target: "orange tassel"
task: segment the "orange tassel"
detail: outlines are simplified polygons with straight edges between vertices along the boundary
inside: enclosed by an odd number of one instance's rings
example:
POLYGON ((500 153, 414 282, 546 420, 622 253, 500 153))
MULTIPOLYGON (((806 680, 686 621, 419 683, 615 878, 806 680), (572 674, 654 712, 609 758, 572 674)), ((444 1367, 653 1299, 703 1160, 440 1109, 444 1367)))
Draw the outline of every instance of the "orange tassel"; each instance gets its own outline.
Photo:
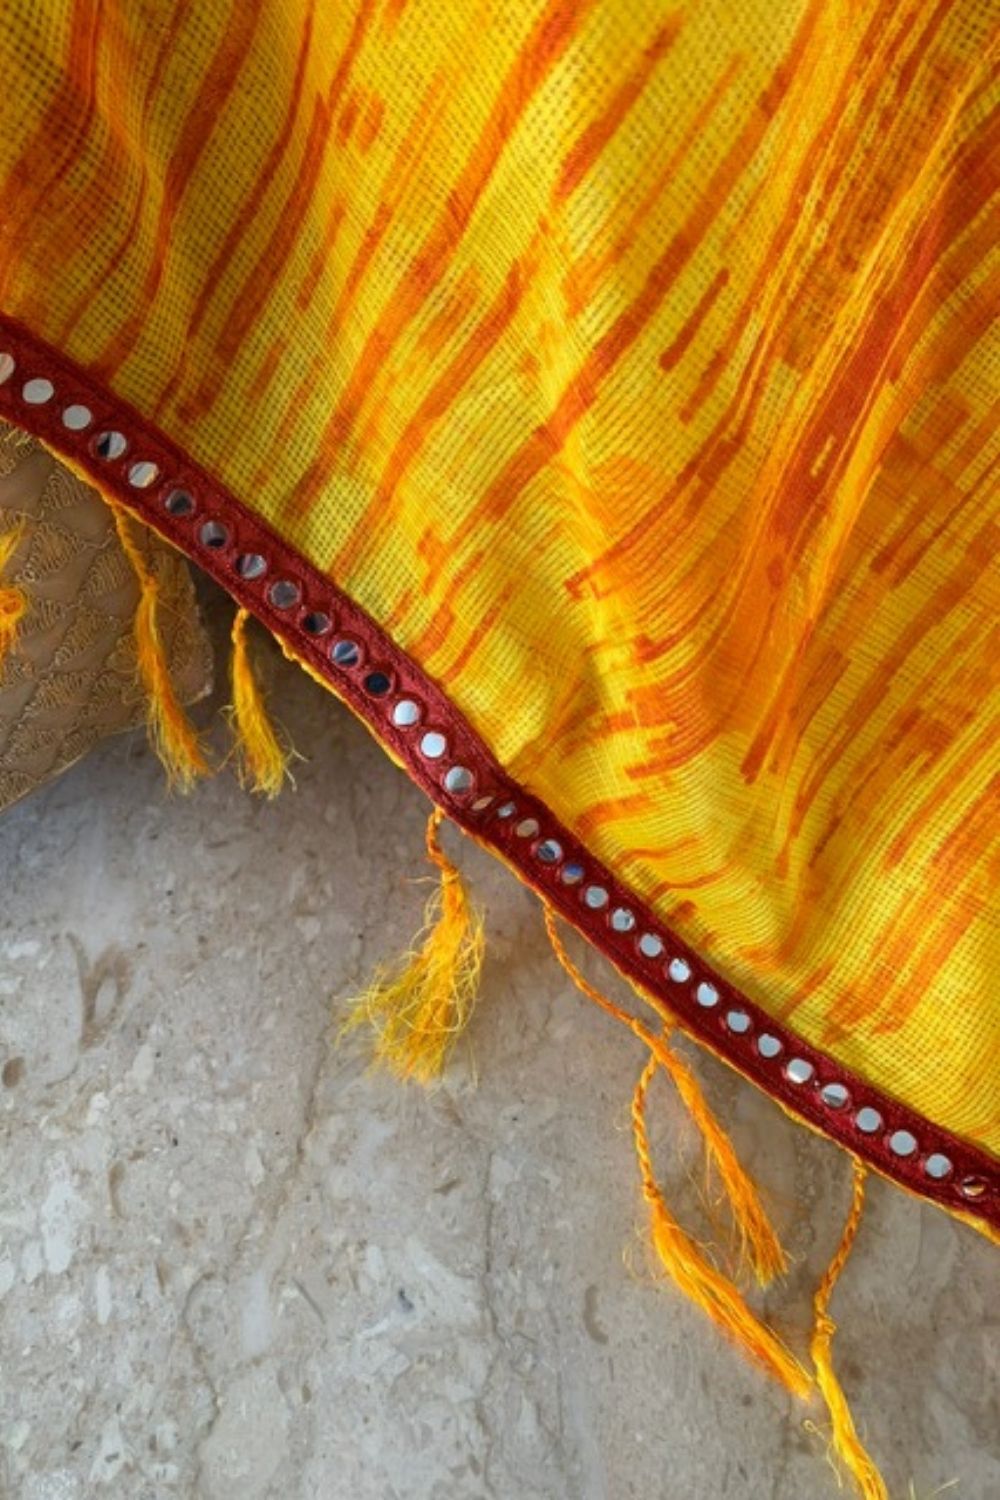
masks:
POLYGON ((841 1240, 814 1296, 815 1321, 811 1349, 817 1384, 829 1411, 832 1427, 832 1449, 851 1476, 864 1500, 888 1500, 888 1490, 875 1464, 859 1439, 845 1396, 832 1366, 831 1345, 836 1326, 828 1311, 831 1295, 852 1249, 859 1227, 864 1205, 866 1166, 854 1156, 852 1202, 841 1240))
POLYGON ((484 950, 483 917, 472 904, 459 871, 440 848, 438 833, 444 814, 436 807, 429 817, 426 833, 427 856, 440 872, 440 882, 427 903, 425 925, 413 951, 392 968, 377 971, 369 987, 352 1002, 340 1035, 365 1025, 374 1033, 374 1060, 401 1078, 429 1085, 440 1078, 453 1045, 468 1024, 476 997, 484 950))
POLYGON ((261 691, 250 662, 246 634, 250 611, 241 607, 236 610, 231 633, 232 646, 231 667, 232 699, 232 716, 241 764, 241 780, 255 791, 272 799, 278 794, 288 773, 290 754, 280 741, 269 718, 261 691))
POLYGON ((159 629, 159 587, 157 578, 131 532, 129 515, 119 503, 105 496, 114 516, 118 536, 139 583, 140 597, 135 613, 134 626, 138 671, 147 695, 147 720, 151 742, 167 772, 169 783, 186 792, 198 778, 211 773, 197 734, 175 694, 159 629))
POLYGON ((710 1159, 717 1168, 740 1234, 741 1252, 749 1261, 760 1284, 765 1285, 787 1268, 787 1256, 765 1213, 755 1184, 740 1162, 725 1130, 713 1113, 692 1070, 684 1060, 669 1048, 666 1036, 653 1033, 641 1020, 612 1002, 588 982, 570 958, 558 932, 553 912, 545 906, 544 914, 548 935, 557 959, 581 992, 633 1032, 649 1049, 658 1063, 670 1077, 703 1138, 710 1159))
POLYGON ((793 1394, 806 1399, 812 1390, 809 1376, 771 1328, 755 1315, 735 1285, 712 1265, 669 1212, 653 1172, 645 1118, 646 1093, 658 1066, 670 1075, 698 1126, 718 1168, 757 1266, 784 1265, 784 1254, 765 1216, 752 1180, 740 1165, 729 1140, 710 1109, 690 1068, 671 1052, 664 1039, 590 985, 568 955, 557 928, 553 911, 543 908, 549 938, 559 962, 580 991, 631 1030, 651 1052, 635 1090, 632 1105, 633 1132, 644 1197, 650 1212, 652 1242, 662 1266, 681 1291, 695 1303, 751 1358, 793 1394))
POLYGON ((686 1061, 668 1047, 666 1037, 654 1037, 655 1044, 651 1049, 658 1063, 670 1076, 692 1119, 700 1131, 707 1151, 718 1172, 731 1208, 740 1238, 740 1259, 748 1262, 759 1285, 766 1286, 788 1269, 788 1257, 767 1216, 752 1178, 740 1162, 728 1134, 710 1108, 695 1074, 686 1061))
MULTIPOLYGON (((20 623, 28 609, 28 601, 24 590, 15 583, 0 584, 0 665, 13 647, 20 623)), ((20 523, 0 536, 0 576, 8 565, 22 540, 24 528, 20 523)))
POLYGON ((809 1376, 773 1330, 753 1313, 736 1287, 709 1262, 669 1212, 654 1175, 645 1119, 646 1092, 659 1064, 655 1055, 649 1056, 633 1094, 632 1115, 634 1141, 639 1166, 643 1195, 650 1213, 652 1243, 663 1268, 678 1288, 694 1303, 747 1355, 795 1396, 806 1400, 812 1391, 809 1376))

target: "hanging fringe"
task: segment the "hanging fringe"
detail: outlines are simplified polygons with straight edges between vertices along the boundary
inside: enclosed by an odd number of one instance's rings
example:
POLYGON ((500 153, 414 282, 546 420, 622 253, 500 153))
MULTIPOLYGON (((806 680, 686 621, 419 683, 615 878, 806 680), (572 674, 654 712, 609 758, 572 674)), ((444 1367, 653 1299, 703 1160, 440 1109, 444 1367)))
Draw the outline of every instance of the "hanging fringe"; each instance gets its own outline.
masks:
POLYGON ((844 1393, 832 1366, 831 1345, 836 1326, 828 1311, 830 1298, 853 1246, 860 1223, 864 1205, 866 1166, 854 1156, 852 1203, 840 1242, 814 1296, 815 1319, 811 1350, 817 1384, 828 1408, 832 1426, 832 1450, 851 1476, 864 1500, 888 1500, 888 1490, 876 1466, 859 1439, 844 1393))
POLYGON ((352 1002, 340 1034, 368 1024, 374 1033, 374 1059, 402 1079, 415 1079, 427 1086, 441 1076, 451 1047, 468 1023, 477 993, 484 949, 483 919, 471 902, 459 871, 439 847, 438 831, 444 814, 436 807, 428 819, 426 834, 427 855, 440 871, 440 884, 427 903, 424 926, 414 949, 395 969, 377 971, 369 988, 352 1002))
POLYGON ((740 1237, 740 1262, 748 1262, 758 1283, 764 1288, 788 1269, 788 1257, 767 1217, 754 1181, 739 1161, 729 1136, 710 1108, 695 1075, 687 1062, 669 1048, 665 1037, 651 1036, 655 1044, 651 1049, 658 1063, 670 1076, 684 1104, 702 1136, 709 1156, 719 1173, 740 1237))
POLYGON ((122 506, 105 495, 113 514, 119 539, 140 586, 140 597, 135 613, 134 628, 139 674, 147 694, 147 718, 151 741, 167 773, 170 784, 187 792, 198 778, 211 773, 197 734, 175 694, 159 629, 159 586, 157 578, 132 533, 129 515, 122 506))
POLYGON ((669 1049, 664 1039, 590 985, 568 955, 557 928, 553 911, 543 908, 549 938, 558 961, 581 992, 630 1029, 648 1047, 650 1055, 635 1090, 632 1105, 633 1132, 644 1197, 650 1211, 652 1242, 662 1265, 681 1291, 700 1307, 746 1354, 794 1394, 805 1399, 812 1389, 809 1376, 775 1333, 754 1314, 735 1285, 710 1263, 669 1212, 653 1172, 645 1119, 646 1093, 658 1066, 669 1074, 697 1124, 720 1174, 756 1267, 783 1269, 786 1257, 767 1220, 752 1180, 740 1165, 726 1134, 712 1113, 691 1070, 669 1049))
POLYGON ((652 1242, 662 1266, 680 1290, 715 1322, 747 1355, 795 1396, 806 1400, 811 1392, 810 1377, 774 1332, 751 1311, 738 1289, 704 1257, 698 1248, 670 1214, 654 1175, 645 1118, 646 1093, 660 1061, 651 1054, 635 1087, 632 1104, 633 1135, 640 1172, 643 1196, 650 1212, 652 1242))
MULTIPOLYGON (((668 1072, 701 1132, 724 1183, 758 1276, 784 1270, 788 1261, 762 1210, 754 1184, 739 1164, 722 1127, 711 1113, 692 1070, 669 1049, 665 1038, 652 1033, 644 1023, 590 985, 568 955, 557 928, 553 911, 543 908, 549 938, 558 961, 581 992, 630 1029, 646 1045, 650 1054, 634 1091, 631 1114, 643 1195, 650 1213, 652 1244, 664 1269, 681 1291, 698 1306, 750 1357, 797 1397, 808 1399, 814 1382, 776 1334, 752 1312, 737 1288, 706 1257, 670 1214, 653 1170, 646 1120, 646 1095, 658 1067, 668 1072)), ((811 1347, 816 1386, 826 1403, 832 1424, 831 1450, 850 1475, 864 1500, 889 1500, 885 1482, 858 1437, 847 1403, 832 1366, 831 1345, 836 1326, 828 1311, 830 1298, 853 1246, 863 1210, 866 1167, 856 1156, 853 1160, 853 1200, 841 1241, 814 1296, 815 1319, 811 1347)))
POLYGON ((241 606, 236 612, 231 632, 232 648, 231 662, 232 716, 241 768, 241 782, 271 799, 278 794, 289 771, 290 753, 279 740, 268 715, 261 691, 250 663, 246 632, 250 612, 241 606))
POLYGON ((787 1256, 766 1215, 753 1180, 741 1164, 726 1132, 713 1113, 691 1068, 668 1045, 667 1036, 654 1033, 638 1018, 615 1004, 588 982, 569 956, 557 929, 554 913, 547 906, 543 910, 549 939, 558 961, 581 992, 633 1032, 652 1053, 656 1061, 671 1078, 684 1104, 702 1136, 710 1159, 718 1170, 739 1233, 741 1259, 747 1260, 761 1285, 765 1285, 787 1269, 787 1256))
MULTIPOLYGON (((14 644, 20 623, 28 609, 28 601, 24 590, 15 583, 0 583, 0 667, 14 644)), ((21 522, 0 536, 0 578, 22 540, 24 527, 21 522)))

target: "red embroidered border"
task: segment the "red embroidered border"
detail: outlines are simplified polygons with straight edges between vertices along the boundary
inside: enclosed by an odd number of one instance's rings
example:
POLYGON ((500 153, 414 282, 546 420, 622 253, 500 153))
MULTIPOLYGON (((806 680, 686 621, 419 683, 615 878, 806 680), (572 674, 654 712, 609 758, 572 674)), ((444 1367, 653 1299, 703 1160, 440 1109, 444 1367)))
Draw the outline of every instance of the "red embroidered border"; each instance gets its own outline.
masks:
POLYGON ((444 693, 364 611, 124 401, 102 390, 87 372, 36 339, 16 321, 0 313, 0 413, 69 458, 166 536, 284 640, 351 705, 418 784, 467 832, 502 855, 523 878, 674 1020, 797 1115, 913 1192, 1000 1229, 1000 1168, 994 1158, 874 1088, 764 1013, 675 936, 576 839, 540 801, 511 779, 444 693), (409 696, 423 710, 419 723, 406 727, 393 722, 391 707, 409 696), (473 786, 451 792, 443 781, 449 767, 471 771, 473 786), (428 732, 440 734, 447 751, 432 760, 420 750, 428 732), (164 506, 168 494, 189 495, 195 509, 174 515, 164 506), (875 1132, 867 1135, 855 1122, 861 1110, 875 1111, 881 1120, 875 1132), (70 405, 85 409, 90 419, 76 430, 63 421, 70 405), (302 622, 320 613, 330 617, 330 629, 310 635, 302 622), (943 1179, 928 1176, 927 1161, 947 1157, 951 1169, 943 1179), (902 1156, 888 1144, 902 1133, 914 1140, 912 1153, 902 1156), (335 639, 353 645, 339 666, 328 654, 335 639), (607 893, 599 910, 585 905, 584 892, 596 887, 607 893), (617 931, 610 919, 617 910, 635 917, 633 927, 617 931), (276 580, 293 586, 283 607, 271 596, 276 580), (566 884, 562 873, 575 864, 584 872, 578 882, 566 884), (757 1049, 765 1036, 779 1045, 769 1058, 757 1049), (786 1070, 793 1059, 807 1078, 796 1083, 786 1070), (639 946, 644 935, 650 948, 660 939, 663 949, 653 957, 639 946), (559 854, 547 863, 538 849, 555 844, 559 854), (119 452, 106 435, 119 433, 127 443, 119 452), (150 472, 141 465, 156 465, 154 482, 138 488, 150 472), (201 534, 208 521, 216 524, 211 542, 201 534), (670 979, 669 964, 683 977, 670 979))

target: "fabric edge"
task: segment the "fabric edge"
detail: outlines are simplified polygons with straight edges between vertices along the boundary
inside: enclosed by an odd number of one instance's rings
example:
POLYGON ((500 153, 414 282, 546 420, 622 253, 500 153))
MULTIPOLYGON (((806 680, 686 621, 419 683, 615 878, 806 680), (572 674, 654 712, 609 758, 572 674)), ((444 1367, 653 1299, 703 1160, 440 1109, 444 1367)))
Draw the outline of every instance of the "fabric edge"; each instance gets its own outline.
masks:
POLYGON ((1000 1241, 1000 1165, 988 1152, 960 1138, 865 1081, 762 1011, 676 935, 537 799, 513 780, 437 684, 349 597, 120 397, 8 316, 0 312, 0 413, 50 446, 74 470, 124 504, 203 569, 277 637, 284 650, 355 712, 387 752, 463 831, 496 856, 594 945, 658 1011, 771 1097, 793 1118, 859 1157, 885 1177, 1000 1241))

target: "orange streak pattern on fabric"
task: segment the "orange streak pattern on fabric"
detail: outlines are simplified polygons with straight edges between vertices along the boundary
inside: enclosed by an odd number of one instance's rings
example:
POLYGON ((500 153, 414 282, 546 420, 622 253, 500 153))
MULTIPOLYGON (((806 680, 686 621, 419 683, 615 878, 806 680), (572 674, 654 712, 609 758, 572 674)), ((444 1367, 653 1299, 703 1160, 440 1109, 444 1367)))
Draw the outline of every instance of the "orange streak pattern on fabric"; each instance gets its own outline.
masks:
POLYGON ((390 0, 119 3, 50 0, 41 30, 28 0, 13 0, 0 67, 0 308, 105 380, 349 593, 436 679, 506 767, 753 1000, 882 1089, 987 1150, 1000 1150, 996 910, 1000 648, 996 309, 1000 290, 1000 102, 995 25, 989 0, 887 0, 831 6, 816 0, 578 0, 390 0))

